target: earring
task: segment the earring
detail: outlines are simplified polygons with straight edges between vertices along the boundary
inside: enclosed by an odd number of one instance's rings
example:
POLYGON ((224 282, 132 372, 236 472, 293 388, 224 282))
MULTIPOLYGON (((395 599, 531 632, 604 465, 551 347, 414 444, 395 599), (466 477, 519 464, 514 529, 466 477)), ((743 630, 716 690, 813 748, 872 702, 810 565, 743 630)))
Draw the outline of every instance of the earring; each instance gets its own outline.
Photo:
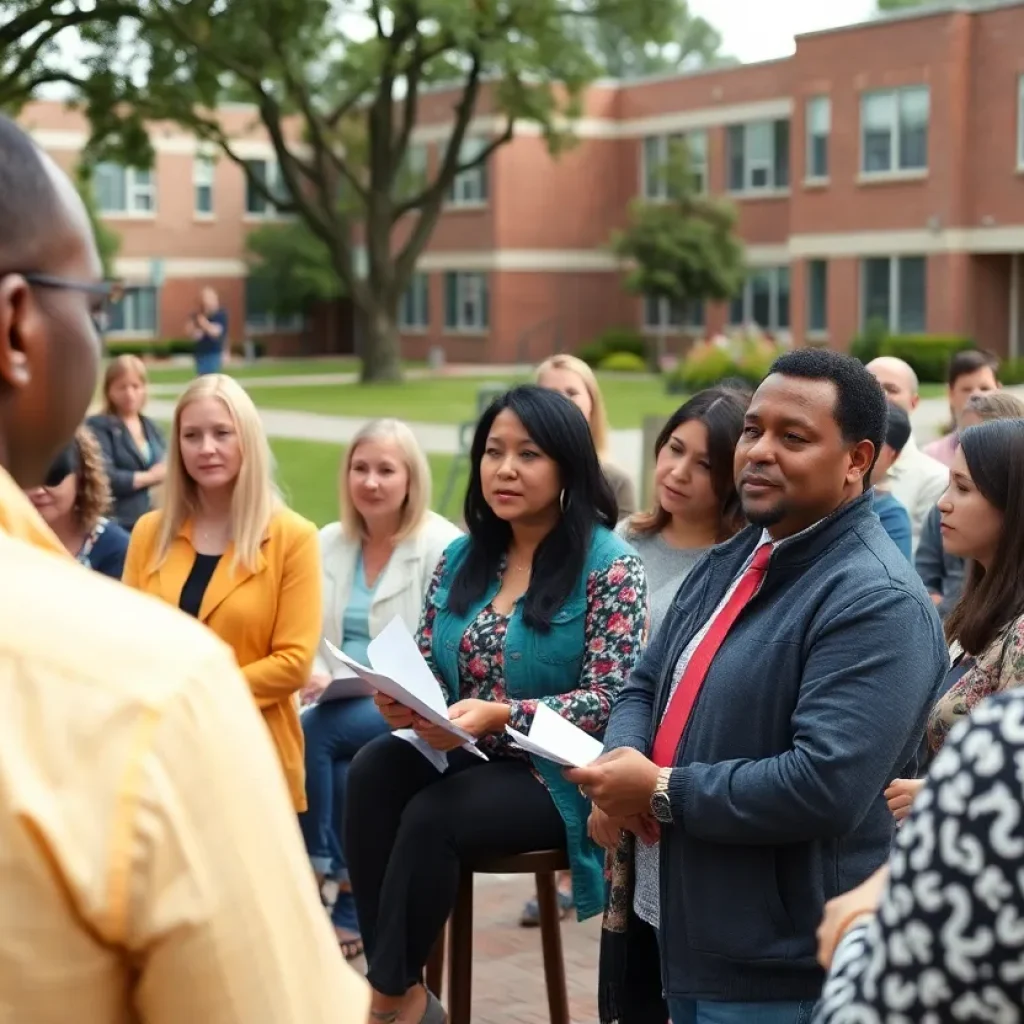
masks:
POLYGON ((562 489, 559 496, 559 506, 562 513, 564 515, 567 509, 569 501, 565 489, 562 489))

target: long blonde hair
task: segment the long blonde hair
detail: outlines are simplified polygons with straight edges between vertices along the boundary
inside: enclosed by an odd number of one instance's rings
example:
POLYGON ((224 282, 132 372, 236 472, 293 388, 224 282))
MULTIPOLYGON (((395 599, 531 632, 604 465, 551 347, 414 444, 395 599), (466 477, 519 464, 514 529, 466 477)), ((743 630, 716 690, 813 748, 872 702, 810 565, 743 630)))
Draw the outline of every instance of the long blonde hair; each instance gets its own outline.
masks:
POLYGON ((112 360, 107 367, 104 375, 103 386, 103 413, 109 415, 119 415, 110 397, 110 390, 117 381, 128 374, 135 374, 148 389, 148 374, 145 364, 142 359, 135 355, 129 354, 123 354, 112 360))
POLYGON ((410 536, 421 526, 431 503, 431 475, 428 461, 411 428, 399 419, 381 418, 367 422, 355 435, 342 461, 340 476, 340 518, 345 536, 353 541, 365 538, 367 533, 365 520, 355 507, 351 499, 348 480, 354 455, 360 444, 369 441, 384 441, 394 443, 400 451, 408 473, 408 488, 407 497, 402 509, 399 527, 392 539, 396 544, 410 536))
POLYGON ((595 449, 600 459, 606 459, 609 437, 609 430, 607 414, 599 384, 593 371, 588 364, 577 357, 567 354, 558 354, 548 358, 538 365, 535 372, 534 381, 539 384, 542 376, 547 370, 563 370, 571 372, 580 378, 590 397, 592 408, 589 426, 595 449))
POLYGON ((176 406, 169 441, 164 505, 157 542, 155 569, 163 563, 176 536, 185 522, 200 509, 197 483, 186 472, 180 449, 181 418, 185 407, 198 400, 214 397, 223 403, 237 432, 241 451, 241 467, 233 490, 231 506, 231 536, 234 543, 233 569, 243 566, 250 571, 256 570, 260 548, 271 520, 284 504, 274 479, 274 460, 256 408, 247 392, 232 378, 222 374, 209 374, 195 379, 181 396, 176 406))

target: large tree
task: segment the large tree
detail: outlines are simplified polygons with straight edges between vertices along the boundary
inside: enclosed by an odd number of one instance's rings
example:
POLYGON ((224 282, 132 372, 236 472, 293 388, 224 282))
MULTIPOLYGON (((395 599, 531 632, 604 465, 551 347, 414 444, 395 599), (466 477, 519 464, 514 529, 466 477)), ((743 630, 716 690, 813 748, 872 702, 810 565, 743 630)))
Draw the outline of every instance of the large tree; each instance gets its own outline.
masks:
POLYGON ((89 87, 84 96, 95 129, 93 155, 113 152, 143 160, 145 118, 175 122, 218 148, 244 169, 251 187, 283 212, 297 216, 327 249, 334 270, 365 319, 364 379, 393 379, 401 376, 396 318, 400 298, 429 239, 456 174, 485 162, 527 121, 539 128, 553 153, 571 141, 571 124, 586 85, 603 71, 580 29, 589 22, 614 26, 630 40, 669 42, 680 0, 248 0, 131 0, 135 14, 113 29, 97 24, 87 32, 89 87), (252 102, 253 122, 263 128, 275 150, 282 179, 280 189, 256 174, 215 114, 218 103, 227 96, 252 102), (449 123, 431 172, 410 189, 407 172, 426 88, 446 82, 449 123), (464 147, 477 115, 493 118, 480 148, 464 147))
POLYGON ((711 197, 704 193, 691 171, 685 145, 675 144, 661 173, 665 183, 663 200, 639 199, 632 203, 627 229, 612 236, 612 248, 629 266, 626 277, 627 288, 638 295, 665 299, 684 308, 690 303, 733 298, 741 290, 745 277, 744 250, 735 233, 736 211, 727 201, 711 197))

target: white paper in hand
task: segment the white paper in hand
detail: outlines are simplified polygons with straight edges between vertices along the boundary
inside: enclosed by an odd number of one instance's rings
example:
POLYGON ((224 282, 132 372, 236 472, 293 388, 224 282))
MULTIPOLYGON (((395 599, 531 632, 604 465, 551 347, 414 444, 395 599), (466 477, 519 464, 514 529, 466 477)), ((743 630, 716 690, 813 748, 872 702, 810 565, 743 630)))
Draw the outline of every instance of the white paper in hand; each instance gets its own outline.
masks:
POLYGON ((327 667, 331 676, 331 681, 320 696, 318 703, 361 697, 372 696, 374 689, 344 662, 337 657, 338 649, 324 638, 327 667))
POLYGON ((528 734, 524 735, 509 727, 505 729, 512 739, 514 745, 530 753, 566 767, 585 767, 598 758, 603 750, 603 744, 571 723, 545 704, 539 703, 528 734))

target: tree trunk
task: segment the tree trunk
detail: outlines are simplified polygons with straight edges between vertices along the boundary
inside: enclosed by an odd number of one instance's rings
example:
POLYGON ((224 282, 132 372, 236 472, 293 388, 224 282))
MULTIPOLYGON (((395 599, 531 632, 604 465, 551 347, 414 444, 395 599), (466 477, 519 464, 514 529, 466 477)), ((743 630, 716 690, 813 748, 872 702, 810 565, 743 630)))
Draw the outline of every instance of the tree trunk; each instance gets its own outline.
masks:
POLYGON ((365 330, 361 354, 362 360, 361 382, 388 381, 402 381, 399 335, 395 314, 383 303, 377 303, 373 309, 365 312, 365 330))

